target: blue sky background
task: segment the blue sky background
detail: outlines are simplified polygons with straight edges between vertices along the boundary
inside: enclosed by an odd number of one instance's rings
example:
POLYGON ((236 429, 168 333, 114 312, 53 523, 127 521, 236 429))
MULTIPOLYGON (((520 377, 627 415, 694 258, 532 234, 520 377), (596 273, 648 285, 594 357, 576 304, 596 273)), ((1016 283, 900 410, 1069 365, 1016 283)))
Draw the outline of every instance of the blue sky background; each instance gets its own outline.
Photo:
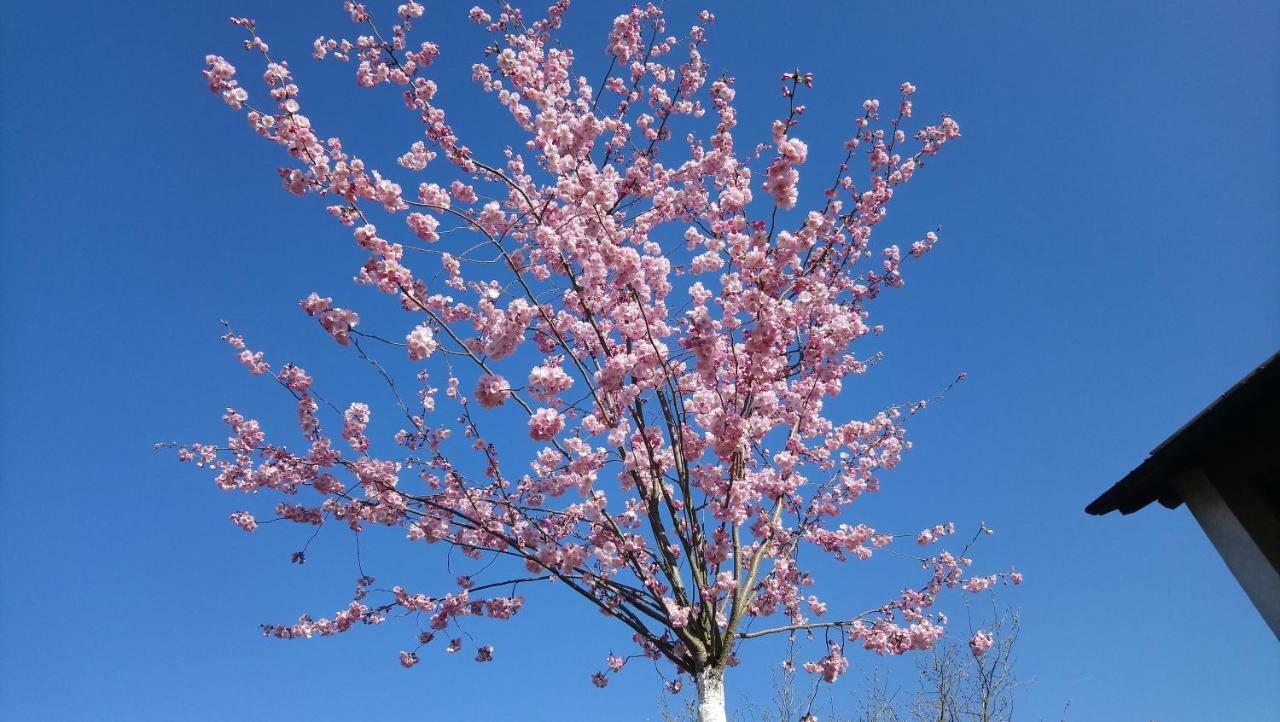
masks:
MULTIPOLYGON (((1093 519, 1082 508, 1170 433, 1280 346, 1280 141, 1280 6, 1270 2, 840 3, 795 2, 719 2, 707 59, 738 77, 742 143, 755 142, 780 111, 777 74, 797 66, 818 76, 800 134, 812 148, 808 167, 825 179, 862 98, 892 99, 901 80, 915 82, 918 120, 953 113, 965 136, 905 189, 877 240, 903 242, 940 223, 944 240, 875 311, 889 331, 860 348, 884 350, 886 362, 850 386, 846 417, 931 394, 963 369, 970 379, 913 424, 916 448, 859 518, 886 529, 913 530, 942 519, 997 528, 976 555, 992 571, 1016 563, 1029 581, 999 596, 1024 616, 1017 671, 1035 682, 1021 693, 1018 719, 1077 720, 1263 720, 1280 705, 1279 647, 1185 508, 1093 519)), ((627 650, 626 634, 554 590, 534 591, 516 621, 475 628, 498 652, 488 667, 429 648, 420 667, 405 672, 394 657, 415 632, 408 621, 312 642, 264 641, 255 626, 343 606, 356 576, 350 537, 333 528, 316 539, 304 568, 288 564, 304 531, 275 525, 246 536, 225 519, 246 500, 219 493, 205 476, 150 448, 155 440, 218 440, 222 408, 231 404, 278 427, 293 416, 279 390, 246 374, 217 340, 225 317, 274 360, 293 359, 315 372, 341 402, 378 394, 364 370, 296 310, 296 301, 314 288, 374 315, 388 300, 346 281, 363 258, 314 201, 287 197, 274 171, 285 159, 208 92, 198 74, 207 51, 227 55, 256 94, 260 70, 224 18, 247 13, 299 76, 305 112, 383 168, 418 136, 417 122, 389 90, 359 91, 348 68, 309 60, 314 36, 355 34, 335 2, 88 3, 27 4, 4 23, 0 144, 3 236, 0 374, 4 504, 0 543, 0 717, 8 720, 341 718, 364 713, 432 719, 656 719, 657 678, 639 664, 600 692, 587 682, 610 649, 627 650)), ((434 74, 464 139, 478 149, 499 148, 512 126, 466 79, 486 36, 465 22, 466 4, 430 3, 422 30, 445 51, 434 74)), ((365 536, 368 572, 424 590, 443 587, 439 548, 407 548, 393 533, 365 536)), ((913 579, 911 567, 878 558, 823 580, 835 608, 861 609, 913 579)), ((627 5, 584 1, 569 12, 565 38, 597 78, 609 19, 627 5)), ((730 692, 763 705, 777 649, 762 645, 730 676, 730 692)), ((858 654, 835 699, 851 698, 858 678, 884 668, 909 687, 911 663, 858 654)), ((673 28, 686 27, 696 7, 670 3, 673 28)))

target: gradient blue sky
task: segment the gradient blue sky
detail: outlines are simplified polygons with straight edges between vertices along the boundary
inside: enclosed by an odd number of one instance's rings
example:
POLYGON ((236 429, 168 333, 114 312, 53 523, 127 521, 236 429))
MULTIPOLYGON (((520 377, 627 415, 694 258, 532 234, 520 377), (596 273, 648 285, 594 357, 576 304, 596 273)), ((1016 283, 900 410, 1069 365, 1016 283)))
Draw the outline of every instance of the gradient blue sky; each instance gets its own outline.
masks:
MULTIPOLYGON (((942 518, 999 530, 978 552, 991 569, 1015 562, 1029 582, 1000 596, 1024 615, 1018 671, 1035 682, 1021 693, 1018 719, 1083 720, 1262 720, 1280 707, 1278 645, 1185 509, 1150 508, 1132 517, 1088 518, 1082 506, 1139 462, 1148 450, 1280 346, 1280 141, 1280 6, 1273 2, 838 3, 709 2, 718 17, 706 57, 739 78, 743 139, 761 137, 778 111, 777 74, 797 66, 818 76, 802 130, 814 169, 829 167, 863 97, 891 98, 901 80, 914 81, 920 118, 953 113, 965 135, 906 190, 879 240, 907 241, 941 223, 944 241, 877 310, 886 362, 850 387, 847 416, 933 393, 963 369, 970 380, 913 424, 916 449, 864 513, 871 524, 909 530, 942 518)), ((279 57, 293 60, 310 116, 384 167, 418 132, 392 93, 354 89, 348 69, 309 60, 313 37, 354 33, 334 2, 70 3, 29 3, 5 15, 0 143, 3 237, 0 377, 4 499, 0 541, 0 716, 6 720, 333 719, 369 714, 435 719, 656 719, 655 675, 639 667, 599 692, 587 683, 609 649, 625 649, 625 634, 563 596, 537 591, 517 621, 480 628, 499 651, 488 667, 431 651, 418 669, 402 671, 394 656, 412 632, 407 623, 362 630, 339 638, 289 643, 260 639, 256 624, 333 611, 348 598, 355 573, 349 535, 322 533, 303 568, 287 563, 301 531, 276 525, 250 537, 228 524, 226 514, 245 505, 151 443, 217 439, 226 404, 283 424, 293 413, 276 390, 244 373, 217 340, 225 317, 274 358, 293 358, 323 377, 365 377, 294 305, 313 288, 343 296, 363 312, 386 301, 346 283, 361 258, 314 202, 284 195, 274 171, 283 158, 207 92, 198 74, 206 51, 228 55, 257 92, 258 65, 245 57, 227 15, 252 14, 279 57)), ((465 80, 485 37, 462 19, 468 4, 430 3, 424 29, 445 51, 435 73, 466 140, 478 148, 498 147, 512 127, 465 80)), ((444 579, 437 554, 384 536, 364 548, 369 573, 427 589, 444 579)), ((870 565, 827 578, 828 598, 858 609, 911 578, 909 568, 870 565)), ((583 1, 568 14, 566 36, 588 71, 600 69, 607 22, 626 4, 583 1)), ((763 704, 777 648, 756 648, 729 680, 730 692, 763 704)), ((887 664, 860 653, 851 680, 887 664)), ((675 28, 686 25, 695 7, 671 2, 675 28)), ((911 685, 910 660, 889 665, 899 684, 911 685)), ((846 700, 858 687, 842 682, 832 694, 846 700)), ((364 379, 334 395, 359 398, 364 379)))

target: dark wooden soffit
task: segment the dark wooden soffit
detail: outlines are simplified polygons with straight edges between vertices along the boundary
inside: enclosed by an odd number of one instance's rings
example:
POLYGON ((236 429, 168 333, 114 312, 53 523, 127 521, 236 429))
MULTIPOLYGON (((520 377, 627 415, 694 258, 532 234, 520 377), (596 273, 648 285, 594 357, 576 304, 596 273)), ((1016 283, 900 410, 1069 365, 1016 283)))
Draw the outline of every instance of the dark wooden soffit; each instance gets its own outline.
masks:
POLYGON ((1124 514, 1130 514, 1156 501, 1169 508, 1175 508, 1184 502, 1172 483, 1176 476, 1199 465, 1217 449, 1263 426, 1274 423, 1280 411, 1280 353, 1276 353, 1152 451, 1145 461, 1086 507, 1086 513, 1100 515, 1117 510, 1124 514))

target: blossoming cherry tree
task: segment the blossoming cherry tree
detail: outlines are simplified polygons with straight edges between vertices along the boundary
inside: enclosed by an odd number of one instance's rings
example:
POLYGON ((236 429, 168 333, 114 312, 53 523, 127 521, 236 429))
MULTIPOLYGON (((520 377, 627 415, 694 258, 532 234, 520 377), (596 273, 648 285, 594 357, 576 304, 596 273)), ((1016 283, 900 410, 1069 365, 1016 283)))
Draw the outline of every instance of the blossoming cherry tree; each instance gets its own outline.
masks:
MULTIPOLYGON (((901 248, 872 248, 871 235, 897 192, 960 132, 947 115, 910 133, 915 87, 904 82, 892 113, 869 99, 855 116, 839 163, 802 211, 800 177, 810 152, 797 133, 806 108, 796 101, 813 77, 797 70, 781 76, 785 113, 755 147, 739 148, 733 78, 712 76, 701 52, 715 17, 704 11, 684 34, 669 34, 663 9, 639 5, 614 19, 606 44, 608 69, 597 83, 574 73, 575 53, 556 41, 569 3, 559 0, 535 21, 510 5, 468 14, 493 40, 470 76, 514 121, 513 139, 500 159, 485 159, 468 147, 436 98, 436 43, 409 39, 425 12, 416 1, 402 4, 387 34, 363 3, 344 3, 359 36, 315 39, 314 56, 352 64, 360 87, 393 86, 422 124, 423 137, 407 144, 396 172, 376 170, 336 137, 326 138, 303 109, 290 65, 274 58, 252 19, 233 19, 264 68, 265 96, 251 97, 228 59, 210 54, 204 74, 210 89, 290 159, 279 175, 289 193, 321 197, 366 257, 354 280, 393 297, 407 317, 402 327, 370 330, 356 313, 315 292, 299 304, 335 341, 369 363, 394 395, 395 437, 374 443, 368 404, 333 405, 299 365, 273 366, 229 327, 225 338, 251 373, 274 378, 296 401, 301 448, 270 440, 257 422, 229 409, 227 443, 178 446, 180 458, 213 470, 220 489, 280 494, 273 518, 305 525, 341 524, 358 536, 383 526, 424 547, 449 547, 479 562, 485 573, 459 577, 451 589, 384 588, 362 572, 351 603, 331 616, 263 627, 269 636, 288 639, 332 635, 401 615, 422 617, 426 628, 399 656, 411 668, 438 635, 448 653, 463 648, 462 628, 478 616, 508 620, 521 611, 529 585, 545 585, 619 622, 635 652, 609 655, 590 681, 600 688, 638 656, 669 663, 676 692, 685 676, 696 684, 702 720, 724 720, 724 676, 751 640, 771 635, 821 636, 823 645, 805 669, 832 683, 846 670, 848 644, 886 655, 930 648, 944 633, 945 617, 932 609, 944 588, 984 589, 1018 575, 968 576, 965 552, 920 552, 923 578, 869 610, 845 609, 808 591, 814 580, 797 556, 807 546, 841 560, 865 560, 900 537, 847 518, 907 449, 905 423, 925 402, 886 409, 868 419, 840 421, 830 415, 847 384, 879 357, 853 353, 853 343, 881 329, 869 322, 869 308, 884 290, 903 286, 901 248), (405 355, 417 374, 397 380, 378 351, 405 355), (530 440, 513 444, 505 433, 515 418, 530 440)), ((948 523, 909 536, 925 548, 956 532, 948 523)), ((906 255, 924 257, 939 239, 931 230, 911 245, 906 255)), ((253 513, 237 510, 230 519, 247 532, 260 525, 253 513)), ((991 638, 980 632, 971 642, 974 654, 984 653, 991 638)), ((482 644, 474 659, 487 663, 495 649, 482 644)))

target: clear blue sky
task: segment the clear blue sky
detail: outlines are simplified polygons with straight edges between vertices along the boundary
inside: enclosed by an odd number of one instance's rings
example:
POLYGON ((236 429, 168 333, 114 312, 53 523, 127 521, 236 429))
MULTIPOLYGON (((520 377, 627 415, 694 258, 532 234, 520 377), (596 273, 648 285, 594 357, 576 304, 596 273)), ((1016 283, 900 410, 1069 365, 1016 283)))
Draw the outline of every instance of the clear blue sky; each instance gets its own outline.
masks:
MULTIPOLYGON (((708 60, 738 77, 744 140, 776 117, 778 73, 797 66, 818 76, 803 127, 812 169, 828 167, 862 98, 889 98, 903 79, 917 84, 919 116, 956 115, 965 137, 908 187, 879 240, 908 241, 936 223, 946 231, 927 263, 911 264, 907 288, 878 305, 886 362, 852 387, 847 415, 930 394, 963 369, 970 379, 914 425, 915 451, 864 513, 870 523, 909 529, 943 518, 965 525, 984 519, 999 532, 979 553, 994 569, 1013 561, 1029 580, 1000 598, 1024 614, 1019 673, 1036 681, 1022 693, 1019 719, 1055 719, 1069 700, 1071 720, 1263 720, 1280 706, 1280 648, 1185 509, 1150 508, 1132 517, 1086 517, 1083 506, 1145 457, 1148 450, 1280 346, 1280 140, 1280 6, 1273 2, 793 3, 719 2, 708 60)), ((216 340, 225 317, 276 359, 289 357, 328 377, 361 373, 294 306, 312 288, 342 295, 363 312, 386 300, 346 282, 361 258, 313 201, 287 197, 274 172, 283 158, 207 92, 198 74, 206 51, 228 55, 257 92, 259 69, 245 57, 227 15, 253 15, 278 56, 293 61, 310 115, 384 167, 415 138, 416 124, 390 93, 357 91, 346 68, 310 61, 310 41, 318 35, 352 34, 337 2, 86 3, 75 0, 8 11, 3 41, 2 178, 2 467, 5 505, 0 534, 0 716, 6 720, 333 719, 368 713, 431 719, 562 719, 570 702, 574 718, 653 719, 658 690, 652 672, 636 668, 599 692, 587 680, 626 635, 564 597, 535 593, 519 619, 482 628, 499 653, 489 667, 432 652, 411 672, 394 660, 411 630, 394 624, 324 640, 289 643, 260 639, 255 625, 332 611, 348 599, 354 576, 348 535, 322 533, 305 568, 288 564, 299 530, 274 526, 250 537, 225 521, 245 500, 217 492, 207 478, 150 447, 155 440, 216 440, 226 404, 283 424, 293 413, 274 389, 247 376, 216 340)), ((485 37, 445 3, 430 3, 425 26, 445 51, 437 72, 468 143, 493 148, 510 128, 465 80, 485 37)), ((442 576, 434 547, 408 557, 395 537, 365 548, 372 573, 427 589, 442 576)), ((571 9, 565 33, 588 69, 599 67, 608 20, 625 5, 593 1, 571 9)), ((832 601, 891 592, 906 577, 854 566, 827 582, 832 601)), ((757 648, 728 684, 762 704, 775 649, 757 648)), ((851 680, 883 662, 860 654, 851 680)), ((679 28, 693 10, 670 3, 679 28)), ((910 661, 893 672, 908 686, 910 661)))

